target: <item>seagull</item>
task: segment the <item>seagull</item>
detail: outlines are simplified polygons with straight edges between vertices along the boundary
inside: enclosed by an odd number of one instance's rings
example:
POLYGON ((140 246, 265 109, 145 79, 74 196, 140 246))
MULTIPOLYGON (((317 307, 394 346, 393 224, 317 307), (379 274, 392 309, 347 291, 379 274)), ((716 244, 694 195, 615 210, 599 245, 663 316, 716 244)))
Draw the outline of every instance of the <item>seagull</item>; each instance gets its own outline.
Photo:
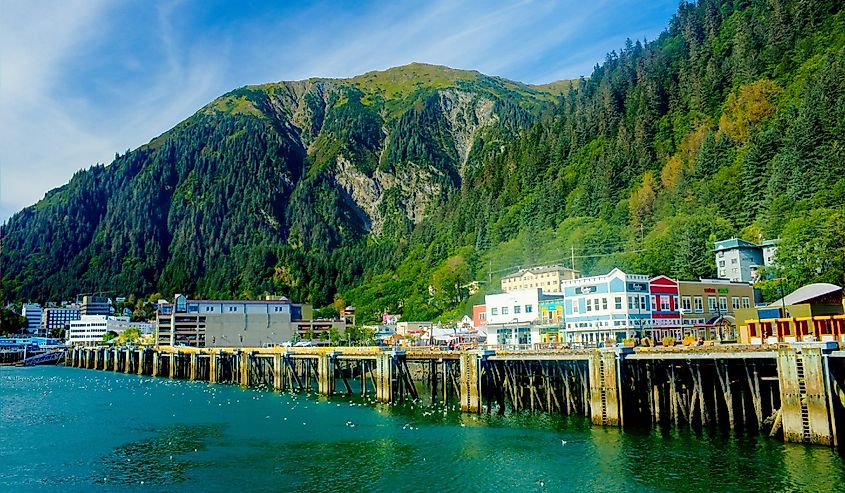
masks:
POLYGON ((561 440, 561 445, 563 446, 567 444, 567 441, 562 439, 561 440))

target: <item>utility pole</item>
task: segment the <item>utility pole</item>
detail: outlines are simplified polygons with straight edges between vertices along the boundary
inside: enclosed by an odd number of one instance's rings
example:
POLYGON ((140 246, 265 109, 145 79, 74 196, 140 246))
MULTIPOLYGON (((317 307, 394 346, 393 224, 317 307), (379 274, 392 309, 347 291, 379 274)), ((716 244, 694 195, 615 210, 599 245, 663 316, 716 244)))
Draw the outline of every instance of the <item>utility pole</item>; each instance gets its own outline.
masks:
POLYGON ((574 272, 575 270, 575 262, 574 249, 574 245, 571 245, 571 268, 574 272))

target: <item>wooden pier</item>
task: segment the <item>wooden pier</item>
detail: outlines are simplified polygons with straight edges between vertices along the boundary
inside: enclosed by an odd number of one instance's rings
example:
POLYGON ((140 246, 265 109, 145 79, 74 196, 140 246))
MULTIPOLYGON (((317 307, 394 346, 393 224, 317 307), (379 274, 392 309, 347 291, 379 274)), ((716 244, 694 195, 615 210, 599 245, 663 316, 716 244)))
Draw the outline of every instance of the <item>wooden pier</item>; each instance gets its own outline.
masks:
POLYGON ((845 410, 845 354, 836 343, 805 343, 762 346, 729 345, 700 347, 570 350, 496 350, 442 351, 431 349, 384 350, 377 348, 249 348, 233 349, 85 347, 68 350, 66 361, 67 366, 169 378, 263 387, 279 391, 313 391, 325 396, 361 394, 386 404, 426 398, 434 402, 459 404, 462 411, 470 413, 520 411, 582 415, 601 426, 664 426, 727 429, 781 436, 785 441, 837 446, 843 443, 838 436, 845 410))

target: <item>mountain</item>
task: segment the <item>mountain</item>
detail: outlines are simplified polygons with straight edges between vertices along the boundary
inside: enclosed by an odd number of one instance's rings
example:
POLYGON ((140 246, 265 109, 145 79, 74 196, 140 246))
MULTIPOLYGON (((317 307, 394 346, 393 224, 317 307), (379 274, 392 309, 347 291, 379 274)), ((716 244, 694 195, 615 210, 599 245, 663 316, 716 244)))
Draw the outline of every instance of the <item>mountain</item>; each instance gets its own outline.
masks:
POLYGON ((682 4, 665 32, 652 42, 629 42, 618 52, 611 52, 588 79, 537 87, 471 72, 417 63, 347 79, 316 79, 244 87, 223 95, 165 134, 105 165, 77 173, 69 183, 12 217, 2 229, 2 295, 7 300, 59 298, 85 291, 191 293, 198 296, 256 296, 269 291, 326 306, 336 297, 357 305, 364 321, 387 309, 416 320, 460 313, 473 300, 462 286, 472 280, 488 281, 484 290, 494 290, 497 278, 513 266, 574 259, 577 268, 586 274, 603 272, 614 266, 649 274, 661 273, 686 278, 715 275, 712 241, 733 236, 754 240, 781 238, 776 272, 792 287, 811 281, 844 282, 845 266, 845 12, 840 2, 796 0, 706 0, 682 4))

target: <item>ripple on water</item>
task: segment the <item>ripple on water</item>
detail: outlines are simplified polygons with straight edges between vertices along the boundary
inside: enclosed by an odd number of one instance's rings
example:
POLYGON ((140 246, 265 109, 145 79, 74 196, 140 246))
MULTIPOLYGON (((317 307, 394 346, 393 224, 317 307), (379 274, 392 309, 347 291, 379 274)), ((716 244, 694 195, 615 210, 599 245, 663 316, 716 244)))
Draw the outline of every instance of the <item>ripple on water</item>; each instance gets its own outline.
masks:
POLYGON ((94 483, 168 485, 185 481, 185 471, 197 462, 188 455, 205 449, 209 439, 221 437, 221 425, 174 425, 159 430, 155 436, 116 447, 112 452, 102 458, 102 469, 96 472, 91 479, 94 483))

